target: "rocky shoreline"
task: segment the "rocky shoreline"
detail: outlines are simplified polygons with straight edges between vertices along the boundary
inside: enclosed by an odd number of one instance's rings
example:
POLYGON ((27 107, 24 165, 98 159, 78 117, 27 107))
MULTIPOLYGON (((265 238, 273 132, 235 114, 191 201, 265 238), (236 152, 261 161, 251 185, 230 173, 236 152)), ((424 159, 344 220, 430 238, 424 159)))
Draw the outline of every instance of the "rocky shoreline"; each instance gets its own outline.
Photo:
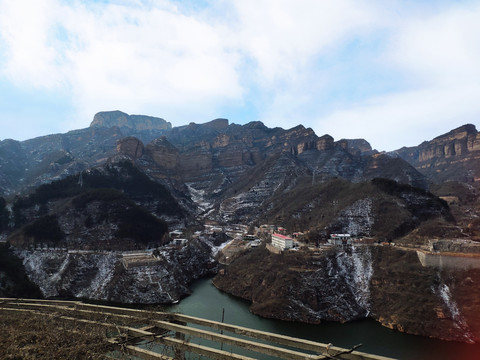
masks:
POLYGON ((252 250, 238 258, 214 278, 213 283, 220 290, 251 302, 251 312, 262 317, 309 323, 319 323, 323 321, 335 321, 344 322, 371 317, 388 328, 407 333, 446 340, 472 343, 480 341, 479 315, 474 311, 480 298, 478 291, 471 286, 471 282, 480 282, 480 270, 448 271, 422 267, 415 253, 391 247, 372 246, 346 250, 338 250, 310 256, 296 253, 272 254, 265 249, 252 250))
POLYGON ((75 251, 53 250, 19 250, 15 253, 22 261, 29 279, 39 287, 44 297, 49 298, 61 297, 66 298, 77 298, 127 304, 169 304, 177 301, 186 296, 190 295, 189 285, 192 281, 208 275, 212 275, 217 271, 212 265, 211 247, 200 241, 190 241, 187 245, 180 249, 166 247, 154 255, 148 255, 150 261, 142 260, 137 260, 126 265, 121 252, 115 251, 75 251))

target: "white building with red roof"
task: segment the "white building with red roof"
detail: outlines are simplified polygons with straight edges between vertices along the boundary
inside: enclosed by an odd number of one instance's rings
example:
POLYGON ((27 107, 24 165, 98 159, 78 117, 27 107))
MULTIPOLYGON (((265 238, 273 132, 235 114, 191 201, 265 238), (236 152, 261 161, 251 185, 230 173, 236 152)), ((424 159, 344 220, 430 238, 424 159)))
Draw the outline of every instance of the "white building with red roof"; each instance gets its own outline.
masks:
POLYGON ((287 236, 280 234, 276 233, 272 233, 272 246, 273 246, 282 250, 284 250, 289 249, 293 247, 293 239, 287 236))

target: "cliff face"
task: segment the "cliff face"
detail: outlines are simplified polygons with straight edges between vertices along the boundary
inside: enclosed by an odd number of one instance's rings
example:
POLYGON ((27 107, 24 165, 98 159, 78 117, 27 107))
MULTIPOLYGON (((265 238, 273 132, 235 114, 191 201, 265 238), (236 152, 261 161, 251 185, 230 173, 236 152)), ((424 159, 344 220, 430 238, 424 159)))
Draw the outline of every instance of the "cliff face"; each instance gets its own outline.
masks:
MULTIPOLYGON (((326 320, 341 322, 370 317, 391 328, 409 333, 451 340, 471 342, 480 340, 478 317, 471 310, 471 301, 477 297, 476 291, 469 296, 457 294, 458 288, 473 272, 467 274, 462 271, 440 272, 432 268, 423 268, 414 252, 407 252, 390 247, 360 246, 344 250, 338 249, 317 254, 300 252, 277 255, 262 249, 252 250, 229 265, 223 275, 217 275, 213 283, 221 290, 252 302, 251 311, 261 316, 293 321, 316 323, 326 320)), ((478 270, 470 281, 480 280, 478 270)))
POLYGON ((321 178, 341 177, 351 181, 363 181, 381 175, 424 188, 425 183, 415 170, 399 160, 384 155, 380 165, 373 157, 375 153, 367 142, 361 139, 335 141, 330 135, 319 137, 310 129, 299 125, 290 129, 268 128, 260 122, 253 122, 243 125, 229 124, 227 119, 216 119, 203 124, 194 124, 172 128, 171 124, 162 119, 140 115, 129 115, 119 111, 96 113, 89 128, 72 131, 65 134, 50 135, 21 142, 6 140, 0 143, 0 164, 3 170, 0 176, 0 191, 5 195, 70 175, 107 162, 121 154, 135 162, 147 172, 158 179, 173 178, 188 185, 197 191, 203 191, 207 194, 218 194, 243 177, 257 166, 265 168, 265 162, 284 153, 290 153, 299 160, 298 165, 302 168, 298 173, 314 172, 321 178), (383 169, 388 169, 388 173, 383 174, 383 169))
POLYGON ((480 154, 480 136, 473 124, 467 124, 438 137, 430 141, 427 141, 415 147, 403 148, 394 152, 403 159, 409 162, 418 170, 425 175, 432 181, 438 183, 445 181, 457 181, 471 183, 478 183, 480 180, 480 168, 479 164, 480 154))
POLYGON ((163 119, 144 115, 129 115, 120 111, 109 111, 107 112, 100 112, 95 115, 93 120, 90 125, 90 127, 104 127, 108 128, 112 127, 127 128, 139 131, 150 130, 164 130, 171 129, 171 124, 163 119))
POLYGON ((118 153, 124 154, 129 157, 133 159, 134 161, 138 159, 144 155, 145 149, 143 143, 135 137, 127 137, 118 141, 117 144, 116 149, 118 153))
POLYGON ((188 286, 190 282, 208 274, 215 270, 210 266, 213 260, 211 256, 211 250, 205 243, 194 241, 181 249, 169 248, 162 248, 154 255, 145 252, 144 257, 149 257, 149 263, 130 263, 128 267, 124 265, 122 252, 105 251, 27 250, 17 251, 17 255, 22 259, 28 276, 40 289, 44 297, 56 297, 79 298, 124 303, 150 304, 169 303, 180 299, 190 293, 188 286))

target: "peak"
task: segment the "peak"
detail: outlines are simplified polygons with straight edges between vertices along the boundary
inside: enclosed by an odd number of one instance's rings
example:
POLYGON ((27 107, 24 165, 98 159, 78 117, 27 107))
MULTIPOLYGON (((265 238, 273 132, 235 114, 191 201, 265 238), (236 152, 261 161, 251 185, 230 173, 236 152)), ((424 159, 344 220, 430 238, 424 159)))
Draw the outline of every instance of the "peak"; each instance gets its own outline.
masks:
POLYGON ((243 125, 246 127, 244 128, 253 129, 266 129, 267 127, 260 121, 253 121, 243 125))
POLYGON ((105 111, 99 112, 95 114, 93 120, 90 125, 90 127, 107 127, 118 126, 119 122, 121 124, 128 121, 129 115, 119 110, 113 111, 105 111))
POLYGON ((216 129, 224 129, 228 127, 229 123, 228 119, 220 118, 216 118, 218 119, 215 119, 203 124, 205 126, 207 126, 216 129))
POLYGON ((370 143, 364 139, 342 139, 337 142, 337 143, 342 147, 349 151, 349 152, 354 153, 362 154, 371 152, 372 150, 370 143))
POLYGON ((120 128, 128 128, 140 131, 143 130, 165 130, 171 128, 171 124, 163 119, 155 117, 143 115, 129 115, 121 111, 118 110, 114 111, 106 111, 95 114, 94 118, 89 127, 106 127, 108 128, 116 126, 120 128))
POLYGON ((298 125, 287 130, 289 132, 302 132, 307 129, 301 124, 298 125))
POLYGON ((442 139, 455 137, 456 138, 463 137, 471 134, 476 135, 477 131, 475 125, 471 124, 466 124, 454 129, 447 133, 434 138, 434 140, 442 140, 442 139))

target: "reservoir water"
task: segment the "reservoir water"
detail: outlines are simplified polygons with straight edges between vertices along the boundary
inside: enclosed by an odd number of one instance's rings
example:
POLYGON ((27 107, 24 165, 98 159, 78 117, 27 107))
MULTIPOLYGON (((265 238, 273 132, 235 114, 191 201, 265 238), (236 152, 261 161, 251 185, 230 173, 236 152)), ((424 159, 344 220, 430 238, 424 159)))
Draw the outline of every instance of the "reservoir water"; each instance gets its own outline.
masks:
POLYGON ((225 309, 224 322, 260 330, 327 343, 346 348, 350 348, 358 344, 364 344, 357 350, 359 351, 401 359, 416 360, 476 360, 480 359, 480 344, 474 345, 444 341, 406 334, 391 330, 382 326, 373 320, 356 321, 344 324, 328 322, 317 325, 306 324, 261 318, 249 312, 249 303, 221 292, 212 285, 211 279, 201 279, 191 285, 192 295, 184 299, 178 304, 170 306, 167 310, 217 321, 222 321, 222 309, 225 309))

